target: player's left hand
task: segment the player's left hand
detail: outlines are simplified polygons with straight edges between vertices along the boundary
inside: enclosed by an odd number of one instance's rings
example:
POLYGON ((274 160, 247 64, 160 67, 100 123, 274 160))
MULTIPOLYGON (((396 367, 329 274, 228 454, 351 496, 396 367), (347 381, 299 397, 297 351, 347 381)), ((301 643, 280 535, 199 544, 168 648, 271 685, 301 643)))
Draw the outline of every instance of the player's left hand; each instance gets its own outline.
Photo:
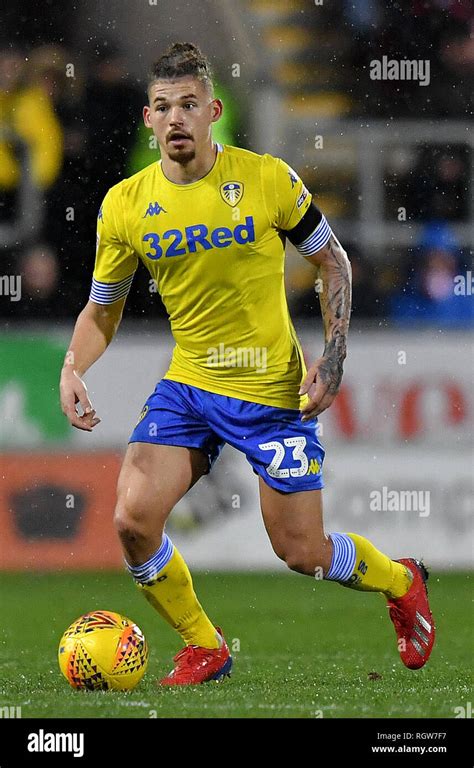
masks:
POLYGON ((299 390, 299 394, 308 394, 309 400, 308 404, 301 410, 301 420, 305 422, 315 418, 329 407, 332 403, 339 389, 343 374, 342 362, 331 356, 322 356, 316 360, 314 364, 310 367, 304 380, 299 390))

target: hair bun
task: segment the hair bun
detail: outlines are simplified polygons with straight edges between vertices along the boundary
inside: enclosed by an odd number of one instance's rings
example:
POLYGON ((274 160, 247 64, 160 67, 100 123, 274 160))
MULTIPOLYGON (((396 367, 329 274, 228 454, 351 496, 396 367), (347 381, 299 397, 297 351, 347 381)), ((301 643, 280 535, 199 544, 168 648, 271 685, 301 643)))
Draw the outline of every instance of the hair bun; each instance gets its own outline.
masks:
POLYGON ((208 59, 204 56, 199 47, 192 43, 186 42, 174 42, 167 50, 157 61, 153 64, 148 83, 149 87, 156 79, 167 78, 173 78, 187 76, 195 77, 206 84, 212 94, 212 71, 208 59))
POLYGON ((202 53, 198 46, 192 43, 180 42, 176 42, 171 46, 167 52, 168 56, 169 55, 184 53, 191 53, 198 57, 202 58, 202 53))

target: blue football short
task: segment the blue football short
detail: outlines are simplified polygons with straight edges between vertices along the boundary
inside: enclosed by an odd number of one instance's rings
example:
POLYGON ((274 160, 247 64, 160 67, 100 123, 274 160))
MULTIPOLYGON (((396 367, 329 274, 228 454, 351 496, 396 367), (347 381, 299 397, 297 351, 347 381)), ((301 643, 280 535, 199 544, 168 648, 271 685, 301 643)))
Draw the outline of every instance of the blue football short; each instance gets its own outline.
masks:
POLYGON ((163 379, 158 384, 146 402, 129 442, 140 442, 178 446, 200 449, 208 456, 209 471, 226 443, 243 452, 256 473, 270 486, 282 492, 290 493, 323 488, 322 469, 325 452, 318 438, 318 419, 302 423, 299 410, 262 405, 209 392, 193 386, 163 379))

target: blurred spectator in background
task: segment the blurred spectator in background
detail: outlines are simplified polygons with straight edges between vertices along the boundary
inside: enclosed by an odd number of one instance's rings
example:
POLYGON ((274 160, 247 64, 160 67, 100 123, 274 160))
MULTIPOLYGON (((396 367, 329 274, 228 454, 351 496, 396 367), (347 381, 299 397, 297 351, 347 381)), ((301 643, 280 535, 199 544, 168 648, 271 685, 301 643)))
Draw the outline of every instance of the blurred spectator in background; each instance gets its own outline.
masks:
POLYGON ((82 148, 86 135, 86 127, 84 121, 82 100, 84 83, 81 68, 72 64, 75 55, 63 46, 56 44, 40 45, 30 52, 28 58, 28 71, 31 84, 40 87, 51 101, 56 115, 61 123, 65 136, 65 143, 74 144, 76 149, 82 148), (76 133, 72 138, 71 132, 76 133))
MULTIPOLYGON (((372 264, 365 258, 355 244, 345 243, 344 246, 347 251, 352 267, 352 310, 354 318, 359 319, 383 316, 386 308, 386 296, 388 289, 383 280, 383 269, 376 270, 372 264)), ((295 258, 291 258, 291 263, 287 271, 286 283, 288 294, 288 301, 292 317, 314 317, 320 314, 318 293, 315 288, 317 276, 317 270, 297 254, 295 258)))
POLYGON ((420 144, 411 146, 399 146, 388 150, 386 154, 385 185, 385 206, 386 216, 390 219, 396 219, 401 200, 406 207, 407 218, 413 221, 467 221, 469 217, 471 150, 467 144, 461 145, 420 144))
POLYGON ((39 244, 31 247, 20 256, 19 263, 19 273, 21 277, 21 286, 22 300, 18 302, 15 308, 15 315, 34 316, 44 319, 53 319, 59 315, 65 315, 61 310, 61 304, 63 300, 59 293, 58 289, 60 278, 60 266, 56 255, 50 247, 44 244, 39 244))
MULTIPOLYGON (((61 289, 65 304, 71 314, 79 311, 87 300, 88 290, 84 276, 93 263, 94 252, 95 222, 97 213, 95 193, 96 179, 90 176, 88 154, 88 132, 84 112, 84 80, 83 67, 76 63, 72 70, 70 62, 76 59, 75 55, 60 45, 45 45, 33 50, 29 57, 34 81, 47 92, 61 121, 64 135, 64 160, 61 174, 46 195, 44 210, 45 216, 43 229, 40 238, 49 243, 60 262, 61 289)), ((32 303, 31 310, 43 306, 32 303)))
POLYGON ((112 40, 95 44, 91 51, 90 78, 86 86, 84 115, 88 129, 89 140, 88 149, 91 182, 97 210, 108 188, 117 183, 126 175, 125 170, 129 153, 134 143, 137 126, 141 119, 141 114, 144 103, 143 88, 131 81, 120 49, 112 40))
POLYGON ((32 79, 33 71, 27 56, 19 48, 6 44, 0 51, 0 245, 2 249, 2 273, 17 273, 17 251, 28 242, 40 237, 46 213, 46 204, 48 191, 59 176, 63 159, 63 132, 50 96, 41 84, 32 79))
POLYGON ((28 79, 28 71, 25 66, 25 58, 19 50, 12 47, 4 47, 0 52, 0 189, 12 193, 21 183, 21 164, 19 160, 19 146, 24 145, 28 154, 28 166, 35 184, 42 188, 48 188, 58 176, 62 162, 63 134, 60 123, 56 115, 50 98, 43 88, 28 79))
POLYGON ((380 0, 350 0, 343 0, 343 15, 345 22, 349 24, 351 28, 356 34, 361 35, 370 36, 371 32, 377 27, 380 22, 382 15, 380 0))
POLYGON ((466 220, 468 216, 470 174, 469 173, 470 155, 467 147, 449 147, 431 146, 424 149, 420 154, 417 164, 410 175, 410 181, 407 192, 409 200, 413 201, 413 208, 416 215, 412 217, 421 220, 466 220))
POLYGON ((426 225, 420 244, 421 257, 411 264, 406 282, 402 290, 393 296, 391 302, 391 317, 398 326, 406 327, 416 325, 444 328, 457 328, 474 327, 474 297, 469 291, 469 285, 465 296, 455 294, 455 277, 464 273, 467 277, 468 265, 463 263, 459 253, 458 243, 448 225, 443 222, 426 225))

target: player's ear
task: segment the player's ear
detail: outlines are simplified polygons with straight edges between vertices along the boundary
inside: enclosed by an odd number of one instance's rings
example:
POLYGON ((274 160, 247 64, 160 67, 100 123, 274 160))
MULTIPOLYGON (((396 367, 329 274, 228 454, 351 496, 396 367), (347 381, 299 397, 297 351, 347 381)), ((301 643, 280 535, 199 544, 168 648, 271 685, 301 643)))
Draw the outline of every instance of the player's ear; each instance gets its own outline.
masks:
POLYGON ((145 105, 143 108, 143 119, 144 123, 147 128, 151 128, 152 127, 151 123, 150 118, 151 111, 149 106, 145 105))
POLYGON ((213 123, 218 121, 222 115, 223 111, 223 102, 219 99, 215 98, 217 99, 213 99, 212 106, 212 121, 213 123))

